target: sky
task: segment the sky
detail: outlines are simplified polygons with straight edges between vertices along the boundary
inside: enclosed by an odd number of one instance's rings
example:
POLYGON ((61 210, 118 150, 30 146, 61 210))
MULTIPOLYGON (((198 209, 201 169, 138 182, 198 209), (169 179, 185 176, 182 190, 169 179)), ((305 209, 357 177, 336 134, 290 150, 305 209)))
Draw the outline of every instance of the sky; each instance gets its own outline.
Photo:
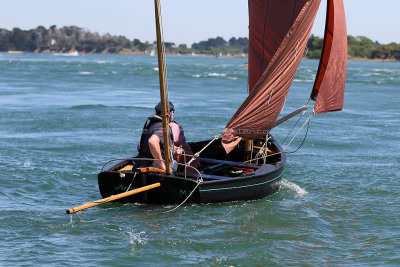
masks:
MULTIPOLYGON (((155 41, 154 0, 78 0, 61 1, 53 0, 0 0, 1 13, 0 20, 0 28, 11 30, 15 27, 26 30, 42 26, 47 28, 54 24, 58 27, 74 25, 101 34, 123 35, 130 39, 136 38, 142 41, 155 41)), ((227 40, 233 37, 248 37, 248 13, 246 0, 161 0, 165 41, 180 44, 184 43, 190 46, 193 43, 220 36, 227 40)), ((392 42, 400 43, 400 0, 344 0, 347 20, 348 34, 355 36, 366 36, 373 40, 385 44, 392 42)), ((324 33, 326 0, 323 0, 312 31, 314 35, 322 37, 324 33)))

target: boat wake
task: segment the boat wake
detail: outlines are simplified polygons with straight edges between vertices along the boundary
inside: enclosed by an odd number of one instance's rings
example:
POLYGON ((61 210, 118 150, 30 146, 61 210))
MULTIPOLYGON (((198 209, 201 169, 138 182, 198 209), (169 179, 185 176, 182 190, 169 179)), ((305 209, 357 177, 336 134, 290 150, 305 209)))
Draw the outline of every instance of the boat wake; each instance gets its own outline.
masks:
POLYGON ((292 182, 290 182, 285 179, 284 178, 281 182, 281 186, 285 188, 287 188, 294 191, 295 193, 295 197, 303 197, 309 193, 307 191, 296 184, 292 182))

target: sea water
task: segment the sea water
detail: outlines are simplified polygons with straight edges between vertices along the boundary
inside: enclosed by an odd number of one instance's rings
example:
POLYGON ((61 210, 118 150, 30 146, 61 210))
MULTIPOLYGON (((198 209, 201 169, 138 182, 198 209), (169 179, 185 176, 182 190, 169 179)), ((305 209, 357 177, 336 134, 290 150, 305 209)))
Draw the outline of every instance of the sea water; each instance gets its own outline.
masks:
MULTIPOLYGON (((215 204, 187 205, 167 214, 176 205, 149 205, 110 203, 80 212, 78 216, 65 214, 66 209, 101 198, 97 184, 97 174, 108 160, 134 156, 145 119, 153 113, 159 98, 157 57, 132 55, 87 55, 74 57, 48 54, 3 54, 0 59, 0 265, 99 266, 166 266, 199 264, 203 266, 332 265, 400 265, 400 120, 400 63, 370 62, 349 62, 344 109, 340 112, 313 116, 305 142, 297 153, 289 153, 280 192, 272 196, 258 200, 215 204)), ((169 96, 175 106, 175 120, 184 127, 188 141, 205 140, 219 134, 248 94, 246 59, 205 57, 167 56, 169 96)), ((287 114, 307 102, 319 62, 306 60, 302 62, 282 114, 287 114)), ((312 109, 299 120, 299 116, 271 131, 275 138, 286 145, 312 109)), ((294 152, 301 144, 306 133, 306 126, 287 149, 294 152)))

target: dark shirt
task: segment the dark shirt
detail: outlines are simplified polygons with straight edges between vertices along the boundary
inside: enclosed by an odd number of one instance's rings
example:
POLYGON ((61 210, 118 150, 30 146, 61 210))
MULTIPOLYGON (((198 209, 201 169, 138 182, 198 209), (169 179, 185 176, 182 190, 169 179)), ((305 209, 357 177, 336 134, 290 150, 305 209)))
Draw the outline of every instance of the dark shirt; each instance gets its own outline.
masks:
MULTIPOLYGON (((150 122, 144 127, 141 138, 139 149, 139 157, 153 158, 153 157, 150 150, 148 142, 151 136, 155 135, 159 138, 161 142, 160 143, 161 153, 163 157, 164 155, 164 148, 163 127, 162 122, 160 117, 155 117, 153 116, 149 118, 150 122)), ((173 134, 170 127, 169 128, 169 143, 173 150, 173 134)))

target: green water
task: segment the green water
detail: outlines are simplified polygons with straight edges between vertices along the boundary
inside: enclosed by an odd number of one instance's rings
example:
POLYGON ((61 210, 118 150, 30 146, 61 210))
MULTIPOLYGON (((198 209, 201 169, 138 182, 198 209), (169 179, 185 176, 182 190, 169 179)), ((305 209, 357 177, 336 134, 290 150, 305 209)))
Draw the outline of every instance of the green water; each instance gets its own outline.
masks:
MULTIPOLYGON (((65 209, 101 198, 97 186, 97 175, 104 163, 111 159, 135 155, 141 129, 148 115, 152 114, 159 95, 156 57, 145 56, 89 55, 74 57, 32 54, 0 54, 0 169, 1 177, 0 204, 0 265, 78 266, 160 266, 191 265, 214 266, 323 265, 400 266, 400 173, 400 63, 349 62, 344 111, 313 116, 305 145, 296 153, 289 155, 280 192, 266 199, 207 205, 186 205, 173 212, 163 213, 176 206, 106 204, 80 213, 80 217, 65 215, 65 209)), ((167 56, 170 98, 176 107, 175 118, 184 128, 189 142, 210 138, 222 130, 247 94, 247 68, 243 66, 245 59, 167 56)), ((303 61, 296 77, 283 113, 288 113, 304 104, 308 99, 318 61, 303 61)), ((277 140, 283 141, 297 119, 293 119, 272 132, 277 140)), ((296 150, 304 135, 303 131, 287 151, 296 150)))

